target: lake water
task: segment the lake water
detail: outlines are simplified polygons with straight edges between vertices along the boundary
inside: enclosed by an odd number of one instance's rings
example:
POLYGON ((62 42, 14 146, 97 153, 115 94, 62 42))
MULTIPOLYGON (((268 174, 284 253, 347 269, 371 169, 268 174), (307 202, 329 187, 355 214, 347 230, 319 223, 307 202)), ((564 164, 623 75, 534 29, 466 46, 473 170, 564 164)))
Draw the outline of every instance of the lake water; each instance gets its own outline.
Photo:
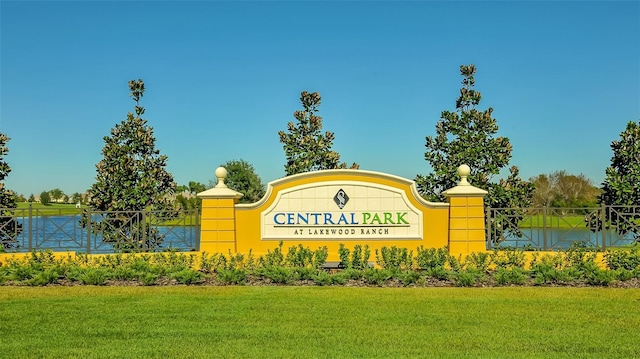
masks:
MULTIPOLYGON (((23 225, 23 229, 18 238, 18 247, 6 249, 7 252, 27 252, 31 250, 75 251, 87 253, 114 253, 112 244, 103 243, 100 234, 92 233, 80 225, 81 215, 71 215, 69 216, 45 216, 17 218, 17 221, 23 225)), ((592 232, 586 229, 560 229, 524 228, 522 237, 509 236, 497 247, 508 247, 542 249, 565 249, 570 247, 574 242, 579 241, 590 247, 601 247, 605 248, 622 246, 634 243, 634 234, 620 236, 614 232, 592 232)), ((157 250, 162 250, 171 248, 183 251, 191 251, 199 248, 199 227, 193 226, 155 226, 165 236, 162 246, 157 250)))
MULTIPOLYGON (((5 249, 9 252, 28 252, 32 250, 75 251, 87 253, 114 253, 112 244, 102 242, 102 236, 98 233, 93 233, 80 225, 81 215, 71 215, 69 216, 39 216, 20 218, 15 219, 23 226, 22 231, 18 236, 17 247, 5 249)), ((175 249, 182 251, 190 251, 198 248, 199 227, 193 226, 152 226, 165 236, 163 242, 158 250, 175 249)))
POLYGON ((530 247, 536 249, 548 250, 569 248, 575 242, 580 242, 589 247, 598 247, 602 248, 617 247, 633 244, 635 240, 632 232, 625 235, 619 235, 614 231, 605 231, 593 232, 585 228, 562 229, 552 228, 526 228, 522 229, 523 235, 521 238, 513 235, 507 235, 505 241, 500 243, 498 247, 508 247, 525 248, 530 247))

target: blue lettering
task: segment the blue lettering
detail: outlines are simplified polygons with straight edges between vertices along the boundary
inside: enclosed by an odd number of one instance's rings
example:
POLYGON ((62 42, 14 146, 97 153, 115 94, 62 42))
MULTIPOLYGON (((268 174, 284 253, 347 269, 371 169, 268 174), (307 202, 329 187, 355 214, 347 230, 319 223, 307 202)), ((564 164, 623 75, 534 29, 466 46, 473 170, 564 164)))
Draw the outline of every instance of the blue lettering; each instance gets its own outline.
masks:
POLYGON ((298 218, 296 222, 296 224, 301 224, 299 223, 304 222, 306 224, 308 224, 308 217, 309 213, 306 213, 306 217, 302 215, 304 214, 299 213, 298 214, 298 218))
POLYGON ((324 225, 327 225, 328 223, 333 224, 335 224, 332 219, 332 214, 330 213, 324 213, 324 225))

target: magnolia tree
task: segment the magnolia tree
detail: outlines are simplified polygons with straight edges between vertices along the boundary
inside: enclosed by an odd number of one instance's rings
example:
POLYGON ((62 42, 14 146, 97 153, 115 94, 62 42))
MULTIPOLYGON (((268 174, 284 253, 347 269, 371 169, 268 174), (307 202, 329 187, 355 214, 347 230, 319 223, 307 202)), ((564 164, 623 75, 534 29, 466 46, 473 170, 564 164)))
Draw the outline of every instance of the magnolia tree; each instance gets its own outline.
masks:
MULTIPOLYGON (((280 141, 283 145, 287 162, 285 168, 286 175, 290 175, 312 171, 328 169, 347 168, 347 163, 340 163, 340 155, 331 149, 335 133, 327 131, 322 134, 322 117, 316 115, 322 98, 318 92, 309 93, 303 90, 300 100, 304 109, 293 112, 296 122, 288 122, 288 132, 279 131, 280 141)), ((349 167, 354 170, 359 167, 355 162, 349 167)))
POLYGON ((9 152, 7 145, 7 142, 11 139, 5 134, 0 132, 0 249, 11 248, 17 246, 17 237, 22 229, 22 225, 16 221, 11 212, 17 207, 16 197, 14 192, 5 188, 4 180, 11 171, 10 166, 5 162, 4 158, 9 152))
POLYGON ((111 129, 110 136, 104 136, 105 145, 102 150, 103 159, 96 164, 97 173, 96 181, 90 189, 90 197, 88 205, 92 211, 99 211, 103 214, 100 218, 85 215, 83 222, 101 233, 105 242, 112 243, 117 251, 139 251, 157 248, 161 244, 163 237, 155 228, 149 228, 149 219, 144 215, 150 213, 158 217, 172 216, 173 201, 176 185, 171 174, 166 170, 167 156, 161 154, 156 148, 153 130, 141 116, 146 110, 138 104, 146 89, 142 80, 133 80, 128 83, 132 96, 135 102, 134 113, 129 112, 126 119, 111 129))
POLYGON ((477 110, 482 94, 474 89, 476 69, 474 65, 464 65, 459 68, 463 79, 455 111, 443 111, 440 120, 436 123, 436 136, 427 136, 425 158, 432 168, 432 174, 416 176, 416 184, 420 193, 427 199, 433 201, 444 201, 443 191, 455 186, 458 180, 457 169, 461 164, 468 164, 472 170, 469 179, 472 185, 488 191, 485 201, 486 207, 507 209, 500 218, 494 218, 491 223, 492 239, 499 241, 503 239, 506 231, 520 235, 518 224, 524 212, 522 208, 530 205, 534 185, 521 179, 517 166, 510 166, 508 178, 494 181, 496 175, 510 163, 512 147, 508 138, 496 135, 498 131, 497 121, 492 116, 493 109, 477 110))
POLYGON ((597 200, 599 204, 611 206, 602 216, 595 214, 587 216, 586 221, 592 230, 614 229, 620 234, 625 235, 632 232, 638 240, 640 232, 640 226, 637 221, 640 217, 640 119, 637 123, 632 121, 627 124, 626 128, 620 135, 620 139, 612 142, 611 146, 613 153, 611 164, 605 171, 606 176, 602 186, 602 191, 597 200))

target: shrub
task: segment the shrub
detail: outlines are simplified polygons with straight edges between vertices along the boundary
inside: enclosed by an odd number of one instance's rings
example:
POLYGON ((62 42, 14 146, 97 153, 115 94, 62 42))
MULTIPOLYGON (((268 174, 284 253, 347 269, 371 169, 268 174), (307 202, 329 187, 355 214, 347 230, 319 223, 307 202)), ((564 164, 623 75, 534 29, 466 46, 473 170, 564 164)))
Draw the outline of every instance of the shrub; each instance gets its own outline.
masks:
POLYGON ((322 246, 324 247, 320 247, 314 252, 313 257, 313 262, 312 264, 314 268, 319 268, 326 263, 326 261, 328 257, 328 247, 326 246, 322 246))
POLYGON ((17 264, 12 266, 10 270, 10 274, 9 278, 14 281, 23 281, 31 279, 35 276, 37 272, 32 266, 28 265, 23 265, 17 264))
POLYGON ((138 279, 141 284, 145 286, 148 286, 155 285, 157 281, 160 276, 158 274, 154 273, 146 272, 148 273, 140 273, 138 279))
POLYGON ((468 269, 473 269, 482 273, 489 273, 489 268, 491 264, 492 260, 490 254, 486 252, 475 252, 468 255, 465 259, 465 264, 468 269))
POLYGON ((150 258, 150 262, 151 262, 157 267, 163 268, 163 272, 167 273, 178 272, 188 269, 193 268, 195 260, 195 254, 186 254, 178 252, 174 250, 169 250, 169 251, 160 253, 156 253, 150 258))
POLYGON ((104 285, 109 278, 109 273, 108 269, 99 267, 97 268, 85 268, 84 272, 79 276, 80 282, 85 285, 104 285))
MULTIPOLYGON (((0 285, 1 285, 5 284, 8 279, 9 281, 10 273, 9 269, 5 266, 0 265, 0 285)), ((1 249, 1 245, 0 247, 1 249)))
POLYGON ((174 279, 179 283, 188 285, 195 284, 201 281, 204 276, 202 273, 192 269, 186 268, 177 272, 171 273, 170 277, 174 279))
POLYGON ((417 283, 421 277, 421 276, 420 272, 419 272, 411 270, 409 271, 405 271, 400 274, 400 279, 405 286, 417 283))
POLYGON ((583 243, 579 242, 574 242, 569 249, 565 250, 565 261, 567 266, 575 268, 581 271, 586 272, 593 270, 595 268, 599 268, 595 262, 597 254, 597 250, 594 248, 586 247, 583 243))
POLYGON ((363 246, 359 244, 356 244, 353 249, 353 251, 351 251, 344 246, 345 245, 341 243, 338 251, 340 259, 340 264, 342 268, 351 269, 364 269, 369 267, 369 260, 371 253, 368 245, 363 246))
POLYGON ((239 269, 235 268, 233 269, 221 269, 216 272, 216 277, 219 282, 223 284, 232 285, 241 285, 246 283, 247 277, 247 272, 243 269, 239 269))
POLYGON ((369 267, 369 260, 371 253, 370 249, 368 245, 363 246, 358 244, 357 243, 354 247, 351 258, 351 267, 355 269, 364 269, 369 267))
POLYGON ((315 251, 312 250, 299 244, 297 247, 290 247, 285 259, 285 264, 298 268, 309 267, 318 269, 325 263, 328 256, 328 249, 326 246, 320 247, 315 251))
POLYGON ((301 268, 309 266, 312 266, 313 260, 313 252, 310 248, 301 246, 303 245, 299 243, 297 247, 294 246, 289 248, 285 260, 286 264, 295 267, 301 268))
POLYGON ((277 284, 289 284, 293 283, 296 279, 295 274, 297 273, 291 268, 279 266, 268 266, 259 269, 257 271, 260 276, 267 279, 272 283, 277 284))
POLYGON ((462 271, 454 272, 451 277, 455 286, 460 287, 467 287, 474 286, 478 281, 480 273, 474 270, 470 271, 462 271))
POLYGON ((348 275, 347 276, 343 270, 342 272, 338 272, 331 275, 330 274, 332 282, 332 283, 338 285, 342 285, 346 284, 348 280, 349 280, 348 275))
POLYGON ((263 267, 284 266, 284 256, 282 252, 283 242, 279 241, 279 246, 272 251, 268 250, 267 254, 259 258, 260 265, 263 267))
MULTIPOLYGON (((495 264, 497 268, 513 268, 515 267, 519 268, 524 269, 526 257, 525 253, 521 250, 514 248, 508 248, 495 249, 491 255, 491 261, 495 264)), ((536 256, 534 253, 534 257, 536 256)))
POLYGON ((425 270, 429 270, 440 267, 444 268, 448 260, 449 254, 447 248, 424 248, 421 244, 421 246, 417 248, 417 253, 415 259, 416 264, 419 269, 425 270))
POLYGON ((348 248, 347 249, 343 243, 340 243, 339 246, 338 252, 340 260, 340 267, 345 268, 350 268, 351 266, 351 262, 349 258, 350 251, 348 248))
POLYGON ((225 256, 219 253, 215 253, 210 255, 206 252, 202 252, 200 258, 200 262, 199 267, 202 272, 207 273, 213 273, 220 269, 225 268, 227 262, 225 256))
POLYGON ((31 279, 27 280, 27 284, 31 286, 42 286, 55 283, 58 281, 60 277, 59 268, 55 267, 52 267, 40 272, 39 272, 31 279))
POLYGON ((428 277, 434 278, 440 280, 448 280, 450 276, 450 272, 446 270, 444 266, 436 266, 438 267, 431 268, 425 271, 425 276, 428 277))
POLYGON ((333 283, 333 279, 331 275, 325 271, 318 271, 312 278, 312 279, 316 285, 323 286, 328 286, 332 284, 333 283))
POLYGON ((351 268, 348 269, 345 269, 332 275, 332 280, 334 284, 340 285, 344 285, 347 281, 352 280, 362 280, 364 271, 351 268))
POLYGON ((125 281, 130 281, 136 279, 139 275, 137 271, 130 267, 118 267, 112 270, 112 278, 116 280, 125 281))
POLYGON ((515 267, 510 269, 502 268, 497 268, 494 274, 494 279, 497 284, 502 285, 512 285, 510 284, 521 285, 526 282, 527 276, 522 268, 515 267))
POLYGON ((363 278, 364 282, 370 285, 381 286, 385 284, 389 279, 393 278, 392 271, 386 269, 368 268, 363 271, 363 278))
POLYGON ((631 270, 640 269, 640 248, 632 248, 628 250, 609 250, 605 252, 604 257, 605 262, 608 269, 614 270, 623 269, 633 271, 631 270))
POLYGON ((616 273, 612 271, 608 270, 601 269, 597 269, 588 273, 586 276, 586 283, 590 285, 601 286, 609 286, 616 278, 616 273))
POLYGON ((238 269, 253 270, 256 265, 251 249, 246 256, 239 253, 233 254, 229 250, 229 259, 224 261, 224 267, 228 269, 238 269))
POLYGON ((624 269, 618 269, 611 272, 613 272, 616 279, 620 281, 627 281, 637 277, 637 275, 640 274, 640 271, 632 271, 624 269))
POLYGON ((397 271, 401 270, 405 270, 412 269, 413 259, 413 251, 409 251, 405 248, 399 248, 395 246, 389 248, 385 246, 380 249, 381 250, 376 250, 376 262, 384 269, 397 271))
POLYGON ((301 280, 312 280, 316 276, 318 272, 322 272, 321 270, 314 268, 308 267, 304 267, 302 268, 295 268, 294 270, 295 274, 294 276, 301 280))

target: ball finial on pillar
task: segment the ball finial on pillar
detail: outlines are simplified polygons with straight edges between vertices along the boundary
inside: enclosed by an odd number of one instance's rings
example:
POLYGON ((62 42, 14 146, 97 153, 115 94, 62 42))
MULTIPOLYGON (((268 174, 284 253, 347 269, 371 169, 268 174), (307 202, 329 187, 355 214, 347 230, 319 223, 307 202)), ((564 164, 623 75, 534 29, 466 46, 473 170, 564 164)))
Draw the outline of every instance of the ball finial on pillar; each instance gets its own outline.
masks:
POLYGON ((470 174, 471 169, 468 165, 464 164, 458 167, 457 171, 461 179, 458 185, 463 186, 471 185, 470 184, 467 179, 470 174))
POLYGON ((218 188, 225 188, 227 187, 224 181, 227 176, 228 172, 227 171, 224 167, 218 167, 215 171, 215 175, 217 178, 217 183, 215 187, 218 188))

